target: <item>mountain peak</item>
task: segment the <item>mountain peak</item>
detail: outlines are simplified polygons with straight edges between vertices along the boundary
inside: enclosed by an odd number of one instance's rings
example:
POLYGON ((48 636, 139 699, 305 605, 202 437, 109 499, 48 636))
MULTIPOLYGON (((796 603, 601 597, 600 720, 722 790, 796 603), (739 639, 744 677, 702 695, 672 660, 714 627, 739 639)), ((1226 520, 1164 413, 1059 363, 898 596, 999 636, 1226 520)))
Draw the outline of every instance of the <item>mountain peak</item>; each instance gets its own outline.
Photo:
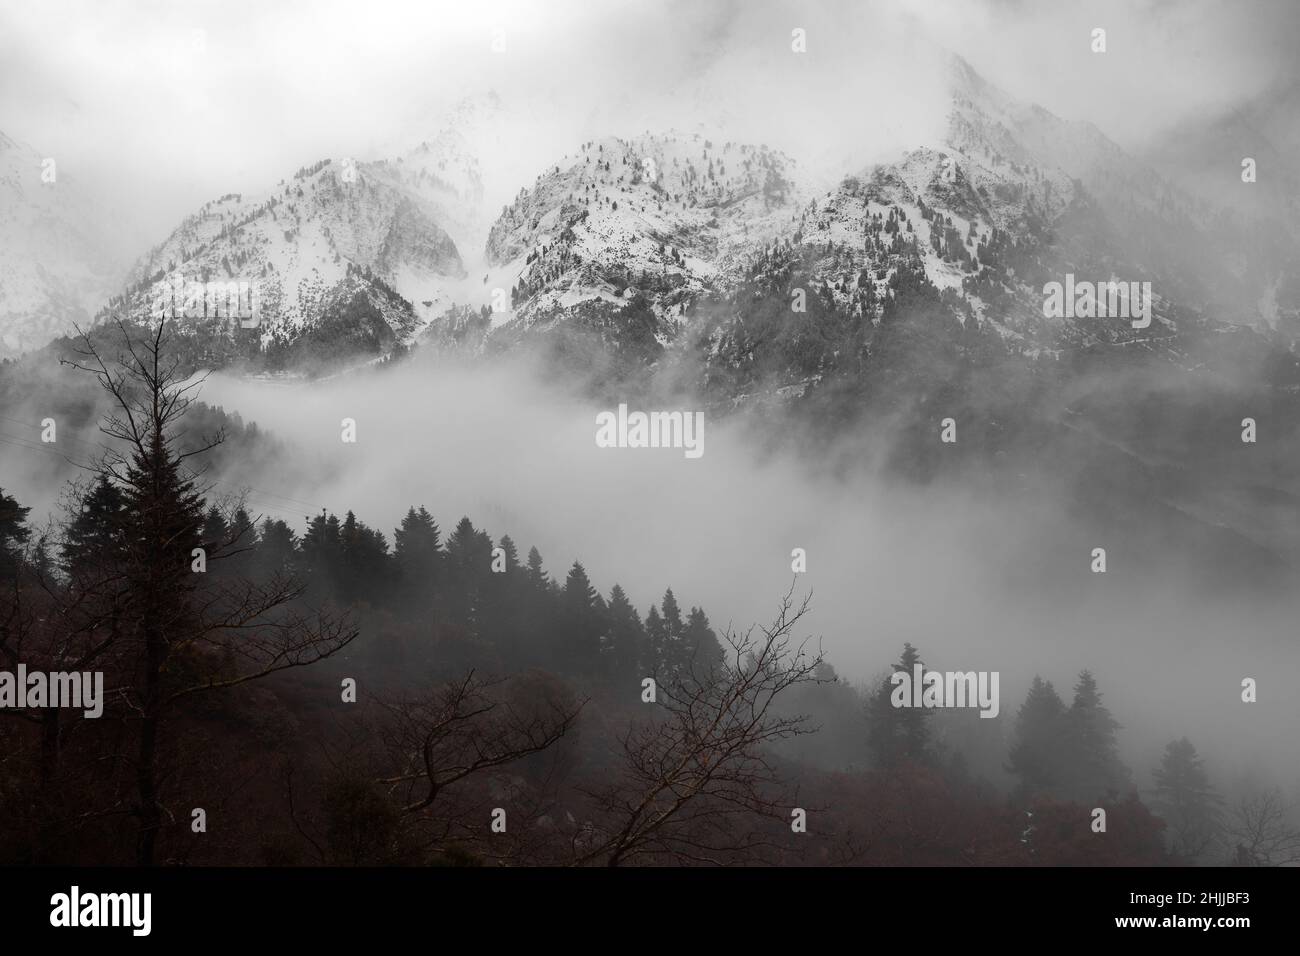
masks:
POLYGON ((955 53, 950 52, 946 55, 944 67, 950 89, 955 93, 962 92, 979 92, 988 87, 988 83, 983 78, 971 65, 967 60, 955 53))

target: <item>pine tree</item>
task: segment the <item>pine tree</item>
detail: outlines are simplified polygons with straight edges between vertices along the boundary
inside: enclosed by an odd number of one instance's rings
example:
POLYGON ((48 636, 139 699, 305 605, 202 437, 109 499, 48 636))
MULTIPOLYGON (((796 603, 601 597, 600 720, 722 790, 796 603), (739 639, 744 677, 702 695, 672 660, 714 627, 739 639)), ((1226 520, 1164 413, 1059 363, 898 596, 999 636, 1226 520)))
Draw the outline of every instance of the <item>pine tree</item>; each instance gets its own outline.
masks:
POLYGON ((645 621, 646 642, 645 665, 661 681, 669 678, 668 664, 669 658, 669 646, 667 630, 664 620, 656 606, 652 605, 649 609, 645 621))
POLYGON ((1064 718, 1065 735, 1062 742, 1065 762, 1065 796, 1083 803, 1123 791, 1129 786, 1129 773, 1119 760, 1116 732, 1121 727, 1102 704, 1095 679, 1089 671, 1083 670, 1074 689, 1074 699, 1064 718))
POLYGON ((1217 840, 1225 822, 1221 809, 1223 801, 1211 785, 1202 760, 1191 742, 1184 737, 1167 745, 1160 764, 1154 771, 1155 788, 1154 811, 1165 821, 1167 842, 1171 854, 1189 863, 1201 859, 1217 840))
POLYGON ((60 549, 62 567, 69 574, 75 576, 94 568, 120 567, 125 555, 123 513, 124 503, 122 492, 102 473, 82 500, 81 509, 67 527, 60 549))
POLYGON ((484 534, 476 530, 468 517, 462 517, 447 542, 446 564, 449 578, 445 596, 450 619, 468 629, 470 633, 477 633, 483 584, 490 573, 491 543, 484 534))
POLYGON ((243 507, 238 507, 231 518, 229 530, 231 543, 240 548, 255 548, 257 544, 257 530, 251 518, 243 507))
POLYGON ((458 567, 463 567, 472 562, 476 544, 477 532, 468 516, 464 516, 460 520, 447 542, 447 555, 450 563, 458 567))
POLYGON ((482 580, 484 589, 480 615, 481 635, 486 643, 498 649, 503 657, 503 662, 517 667, 525 651, 521 641, 522 634, 528 630, 528 623, 523 614, 527 595, 521 586, 523 580, 515 544, 508 535, 504 535, 497 546, 501 549, 503 562, 498 562, 492 542, 488 540, 488 548, 491 556, 491 572, 482 580))
POLYGON ((608 639, 604 652, 608 659, 608 672, 613 683, 617 686, 628 684, 641 676, 645 664, 647 650, 645 630, 638 613, 627 597, 621 586, 615 584, 611 591, 608 607, 608 639))
POLYGON ((227 541, 229 533, 229 527, 224 517, 216 506, 211 506, 204 517, 201 533, 202 546, 206 548, 209 553, 214 552, 223 546, 227 541))
POLYGON ((258 576, 267 576, 278 573, 283 574, 291 573, 296 561, 298 550, 296 535, 284 520, 266 518, 263 523, 255 545, 254 564, 258 576))
POLYGON ((443 553, 441 549, 440 530, 430 513, 422 506, 418 510, 410 507, 399 528, 394 530, 394 561, 400 580, 408 592, 431 596, 438 586, 443 553))
POLYGON ((122 497, 123 557, 119 576, 127 597, 96 651, 96 664, 114 669, 113 707, 124 717, 114 749, 131 767, 110 798, 115 813, 129 806, 136 825, 136 864, 151 866, 163 831, 175 832, 180 806, 166 803, 179 775, 168 764, 185 745, 183 736, 168 736, 168 716, 179 703, 202 694, 255 681, 291 667, 306 666, 331 655, 355 639, 357 631, 325 612, 303 615, 286 611, 301 591, 290 583, 264 588, 251 581, 238 588, 214 587, 208 574, 191 571, 192 551, 201 544, 206 502, 187 470, 189 459, 214 448, 223 436, 189 443, 180 425, 196 385, 179 378, 179 364, 166 345, 167 322, 160 322, 147 341, 132 342, 127 326, 119 323, 129 359, 110 369, 87 334, 73 367, 93 373, 114 407, 104 418, 100 428, 115 444, 96 472, 119 485, 122 497))
POLYGON ((559 602, 556 596, 557 589, 544 568, 542 556, 536 547, 531 546, 518 588, 516 613, 513 626, 517 634, 515 642, 520 663, 552 668, 557 655, 562 653, 564 638, 563 628, 559 620, 559 602))
POLYGON ((1029 691, 1017 714, 1014 743, 1010 749, 1008 770, 1018 775, 1025 795, 1056 794, 1063 781, 1063 770, 1060 763, 1060 749, 1064 732, 1063 722, 1065 707, 1050 681, 1044 681, 1036 674, 1029 691))
POLYGON ((345 599, 375 601, 388 589, 390 556, 384 535, 358 520, 353 512, 349 509, 340 532, 340 550, 343 574, 340 582, 340 592, 345 599))
POLYGON ((602 629, 597 604, 599 597, 581 564, 575 561, 567 575, 562 595, 563 623, 566 632, 564 643, 569 665, 579 671, 588 671, 594 667, 599 653, 599 637, 602 629))
POLYGON ((543 567, 543 560, 536 546, 530 548, 528 555, 526 577, 530 584, 540 592, 549 590, 549 578, 543 567))
POLYGON ((703 675, 712 672, 722 665, 725 659, 723 649, 710 625, 707 617, 701 608, 692 607, 682 632, 681 641, 687 659, 697 674, 703 675))
POLYGON ((680 610, 671 588, 667 588, 661 603, 661 612, 667 631, 667 635, 670 640, 676 640, 680 639, 684 626, 680 610))
POLYGON ((11 576, 18 566, 23 547, 29 538, 30 532, 26 525, 26 520, 31 508, 20 506, 14 497, 6 495, 0 487, 0 575, 7 577, 11 576))
POLYGON ((342 564, 341 543, 341 524, 336 515, 323 513, 310 519, 307 530, 301 541, 301 553, 303 570, 314 585, 324 592, 332 592, 341 573, 342 564))
POLYGON ((666 671, 670 676, 680 676, 689 663, 689 654, 683 640, 683 634, 685 627, 680 608, 671 589, 667 588, 660 606, 664 629, 664 641, 663 652, 666 671))
POLYGON ((499 546, 504 553, 505 561, 506 574, 511 576, 518 573, 519 569, 518 555, 517 548, 511 537, 507 534, 500 539, 499 546))
MULTIPOLYGON (((868 704, 868 746, 878 767, 892 768, 906 761, 921 764, 931 764, 935 756, 931 740, 930 720, 936 712, 934 708, 916 707, 895 707, 892 700, 896 687, 891 676, 883 679, 868 704)), ((921 666, 924 676, 924 664, 917 649, 910 642, 905 644, 899 660, 893 667, 893 673, 907 673, 909 681, 914 681, 917 665, 921 666)), ((913 687, 913 696, 919 697, 923 687, 913 687)))
POLYGON ((137 862, 151 864, 162 815, 157 772, 158 737, 165 700, 165 677, 173 639, 191 628, 194 615, 194 593, 200 576, 191 573, 192 550, 200 546, 204 503, 192 480, 181 474, 181 459, 166 429, 169 423, 163 415, 154 415, 131 453, 123 484, 123 515, 127 543, 125 569, 133 599, 135 629, 141 643, 142 670, 139 688, 140 734, 136 758, 139 806, 137 862))

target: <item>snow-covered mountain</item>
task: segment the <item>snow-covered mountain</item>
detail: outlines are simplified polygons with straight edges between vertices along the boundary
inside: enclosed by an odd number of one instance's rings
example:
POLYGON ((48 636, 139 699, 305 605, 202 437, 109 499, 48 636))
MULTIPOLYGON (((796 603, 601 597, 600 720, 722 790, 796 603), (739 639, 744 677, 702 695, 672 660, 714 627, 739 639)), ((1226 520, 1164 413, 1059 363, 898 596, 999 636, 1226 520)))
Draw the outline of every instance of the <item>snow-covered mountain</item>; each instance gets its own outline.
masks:
POLYGON ((797 289, 820 295, 816 316, 831 311, 836 325, 863 325, 854 334, 864 345, 898 297, 897 286, 923 283, 959 326, 996 335, 1011 351, 1034 355, 1124 342, 1171 343, 1180 323, 1216 322, 1292 331, 1300 304, 1286 280, 1298 252, 1295 243, 1171 183, 1088 124, 1064 120, 1039 107, 1019 102, 984 81, 966 62, 955 56, 948 61, 949 115, 941 139, 845 177, 834 190, 816 193, 792 161, 763 147, 723 142, 697 134, 596 140, 547 170, 502 213, 488 236, 489 283, 509 292, 509 302, 493 316, 497 344, 575 328, 615 349, 632 343, 646 362, 659 362, 658 350, 643 348, 650 333, 664 347, 674 340, 708 364, 750 349, 755 324, 764 325, 763 342, 823 339, 817 366, 833 357, 846 330, 808 329, 822 320, 788 304, 797 289), (1138 333, 1125 318, 1046 318, 1042 286, 1068 274, 1090 281, 1150 282, 1154 316, 1151 327, 1138 333), (755 298, 779 299, 782 308, 759 323, 755 298))
POLYGON ((359 360, 408 342, 433 319, 452 315, 457 305, 486 303, 491 295, 482 275, 471 275, 466 266, 481 269, 493 216, 490 197, 501 194, 501 154, 512 155, 511 138, 524 134, 493 94, 460 102, 434 136, 388 159, 365 162, 338 156, 303 168, 260 195, 228 194, 203 205, 135 265, 125 291, 109 300, 105 312, 142 319, 156 312, 159 292, 175 285, 245 283, 256 293, 257 308, 256 333, 242 331, 211 302, 195 303, 174 316, 190 329, 219 318, 230 336, 243 340, 236 351, 249 357, 257 352, 249 341, 259 341, 273 368, 294 364, 304 349, 315 358, 326 352, 342 361, 357 344, 365 345, 359 360), (341 311, 354 318, 340 323, 341 311))
POLYGON ((510 292, 509 308, 497 310, 514 333, 578 312, 618 310, 639 291, 647 293, 656 317, 663 322, 677 321, 693 299, 739 275, 755 251, 791 227, 803 196, 790 158, 761 146, 713 141, 699 134, 668 134, 627 139, 609 138, 589 142, 545 172, 507 208, 493 226, 487 242, 489 281, 510 292))
POLYGON ((268 193, 257 197, 231 194, 203 205, 135 266, 127 291, 109 301, 107 311, 142 320, 159 313, 158 294, 176 284, 245 283, 252 291, 256 315, 223 315, 210 298, 180 306, 178 299, 165 300, 162 310, 185 323, 239 318, 269 348, 284 348, 332 321, 339 307, 365 304, 365 325, 378 316, 389 333, 380 337, 391 342, 409 338, 418 325, 452 305, 446 290, 466 276, 457 246, 438 222, 438 210, 389 163, 326 159, 299 170, 268 193))
POLYGON ((107 228, 108 217, 79 182, 31 148, 0 132, 0 358, 40 347, 55 336, 67 332, 75 321, 86 324, 108 295, 118 289, 129 265, 125 244, 107 228))
MULTIPOLYGON (((463 101, 444 120, 436 134, 386 160, 358 162, 338 157, 305 167, 259 196, 228 195, 203 205, 135 266, 122 292, 106 300, 88 281, 48 280, 38 293, 46 301, 99 294, 110 310, 143 319, 157 311, 158 290, 174 283, 247 283, 257 297, 256 333, 226 320, 244 355, 270 354, 273 368, 294 363, 299 341, 342 360, 361 342, 360 361, 409 342, 477 351, 579 336, 590 347, 646 367, 680 352, 706 367, 752 351, 756 325, 767 348, 799 346, 785 384, 814 376, 852 341, 864 349, 904 288, 940 298, 950 321, 1030 357, 1103 343, 1170 342, 1180 323, 1229 322, 1295 333, 1300 307, 1296 241, 1290 230, 1247 217, 1168 181, 1088 124, 1064 120, 993 88, 958 56, 947 66, 948 112, 944 133, 888 162, 850 171, 829 191, 779 151, 698 131, 591 139, 518 188, 522 141, 547 123, 545 110, 510 109, 492 94, 463 101), (1117 319, 1048 319, 1043 314, 1043 284, 1071 273, 1090 280, 1151 282, 1156 322, 1140 336, 1117 319), (812 307, 791 305, 815 293, 812 307)), ((43 258, 10 253, 3 265, 36 286, 43 258)), ((92 261, 84 243, 66 242, 60 252, 76 261, 92 261)), ((33 340, 60 329, 26 322, 33 340)), ((8 312, 37 294, 3 296, 8 312)), ((201 302, 190 326, 213 318, 201 302)))
MULTIPOLYGON (((887 304, 893 279, 900 268, 920 271, 939 293, 950 290, 956 319, 990 324, 1012 348, 1029 351, 1070 345, 1122 332, 1121 325, 1099 323, 1084 332, 1075 324, 1044 318, 1042 284, 1072 271, 1089 280, 1150 281, 1156 273, 1151 264, 1127 256, 1124 227, 1108 213, 1110 207, 1079 178, 1084 171, 1097 183, 1128 182, 1134 194, 1125 196, 1125 209, 1141 203, 1156 207, 1170 188, 1126 158, 1120 149, 1093 128, 1060 120, 1041 108, 1019 104, 986 83, 963 61, 953 56, 948 66, 952 96, 946 131, 940 142, 912 150, 893 163, 874 165, 844 179, 838 188, 816 198, 801 217, 792 243, 809 251, 816 285, 828 287, 833 301, 852 313, 878 323, 887 304)), ((1155 295, 1169 295, 1164 283, 1156 282, 1155 295)))

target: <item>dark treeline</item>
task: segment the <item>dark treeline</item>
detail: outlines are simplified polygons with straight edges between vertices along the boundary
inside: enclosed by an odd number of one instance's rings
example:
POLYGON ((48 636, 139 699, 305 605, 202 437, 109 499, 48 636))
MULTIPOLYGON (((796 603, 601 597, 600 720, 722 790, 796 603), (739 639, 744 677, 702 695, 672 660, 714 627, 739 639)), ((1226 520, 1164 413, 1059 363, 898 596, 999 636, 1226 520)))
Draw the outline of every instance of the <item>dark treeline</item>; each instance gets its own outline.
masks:
MULTIPOLYGON (((495 539, 465 516, 446 534, 425 506, 411 506, 390 538, 353 515, 318 514, 299 535, 282 519, 254 519, 240 500, 218 500, 199 483, 194 464, 223 437, 195 440, 188 390, 168 363, 164 326, 148 341, 131 341, 125 366, 107 365, 89 339, 76 366, 96 379, 117 408, 103 423, 112 448, 90 478, 74 486, 65 518, 38 529, 21 503, 0 492, 0 671, 103 674, 102 715, 28 702, 0 708, 0 859, 27 862, 178 864, 726 864, 750 862, 897 865, 1284 863, 1300 856, 1300 838, 1277 794, 1259 793, 1228 809, 1190 741, 1170 743, 1151 794, 1140 798, 1117 754, 1118 729, 1091 674, 1079 674, 1068 705, 1049 682, 1036 679, 1003 742, 1000 720, 982 720, 974 710, 894 707, 890 678, 858 690, 840 681, 814 644, 797 633, 808 602, 774 595, 774 620, 745 630, 715 632, 702 608, 683 610, 671 588, 642 617, 619 586, 601 596, 580 563, 552 577, 535 547, 522 557, 508 534, 495 539)), ((893 670, 926 666, 909 643, 893 670)))
POLYGON ((559 675, 636 689, 644 675, 673 680, 689 665, 712 667, 722 663, 722 649, 704 611, 696 606, 684 612, 670 587, 659 605, 650 607, 644 619, 617 583, 606 598, 596 592, 582 564, 575 561, 561 580, 551 578, 536 547, 522 557, 508 534, 495 541, 464 516, 446 537, 427 508, 412 506, 389 541, 349 511, 344 518, 324 513, 311 520, 300 539, 283 520, 266 519, 260 528, 240 527, 240 512, 230 523, 214 508, 207 515, 205 532, 214 542, 237 536, 249 550, 236 561, 252 574, 291 573, 308 583, 308 594, 350 605, 369 618, 381 616, 399 625, 404 637, 391 628, 381 664, 386 671, 421 644, 434 667, 489 664, 496 670, 542 668, 559 675), (446 653, 428 654, 433 647, 443 645, 446 653))

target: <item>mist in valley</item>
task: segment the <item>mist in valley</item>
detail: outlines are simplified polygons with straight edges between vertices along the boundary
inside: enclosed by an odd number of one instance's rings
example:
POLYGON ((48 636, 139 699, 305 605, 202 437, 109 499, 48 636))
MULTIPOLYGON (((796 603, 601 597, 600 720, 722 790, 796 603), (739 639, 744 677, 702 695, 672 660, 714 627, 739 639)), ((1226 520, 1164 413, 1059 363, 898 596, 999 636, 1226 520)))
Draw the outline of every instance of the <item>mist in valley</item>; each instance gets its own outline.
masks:
POLYGON ((1185 565, 1214 558, 1166 551, 1158 565, 1139 564, 1111 546, 1107 574, 1090 572, 1092 548, 1108 546, 1096 529, 1068 514, 1060 488, 1025 483, 994 496, 950 480, 918 488, 863 462, 846 474, 825 466, 839 454, 809 460, 787 449, 759 453, 747 415, 705 419, 702 457, 688 460, 680 449, 601 449, 593 442, 598 404, 523 358, 469 366, 418 354, 403 364, 314 383, 292 384, 213 374, 202 384, 201 399, 257 423, 285 445, 282 458, 246 461, 222 475, 218 491, 250 490, 249 510, 284 518, 301 533, 309 510, 351 511, 389 537, 409 506, 425 506, 447 530, 464 514, 495 539, 509 533, 522 551, 536 545, 553 577, 581 560, 601 594, 619 583, 642 612, 671 586, 681 602, 704 606, 716 628, 766 621, 787 588, 814 595, 806 630, 818 638, 841 679, 864 685, 887 672, 906 640, 917 646, 930 668, 1001 672, 1001 725, 1008 728, 1034 674, 1053 681, 1064 695, 1084 668, 1093 671, 1121 730, 1121 749, 1141 785, 1168 740, 1190 736, 1225 790, 1244 778, 1296 788, 1300 780, 1293 730, 1300 718, 1300 697, 1291 693, 1284 675, 1300 673, 1300 652, 1292 638, 1296 603, 1286 590, 1236 588, 1220 594, 1200 589, 1185 565), (1259 702, 1242 705, 1241 679, 1260 681, 1259 702), (807 573, 791 573, 794 548, 807 553, 807 573), (344 418, 356 421, 356 444, 340 440, 344 418))

